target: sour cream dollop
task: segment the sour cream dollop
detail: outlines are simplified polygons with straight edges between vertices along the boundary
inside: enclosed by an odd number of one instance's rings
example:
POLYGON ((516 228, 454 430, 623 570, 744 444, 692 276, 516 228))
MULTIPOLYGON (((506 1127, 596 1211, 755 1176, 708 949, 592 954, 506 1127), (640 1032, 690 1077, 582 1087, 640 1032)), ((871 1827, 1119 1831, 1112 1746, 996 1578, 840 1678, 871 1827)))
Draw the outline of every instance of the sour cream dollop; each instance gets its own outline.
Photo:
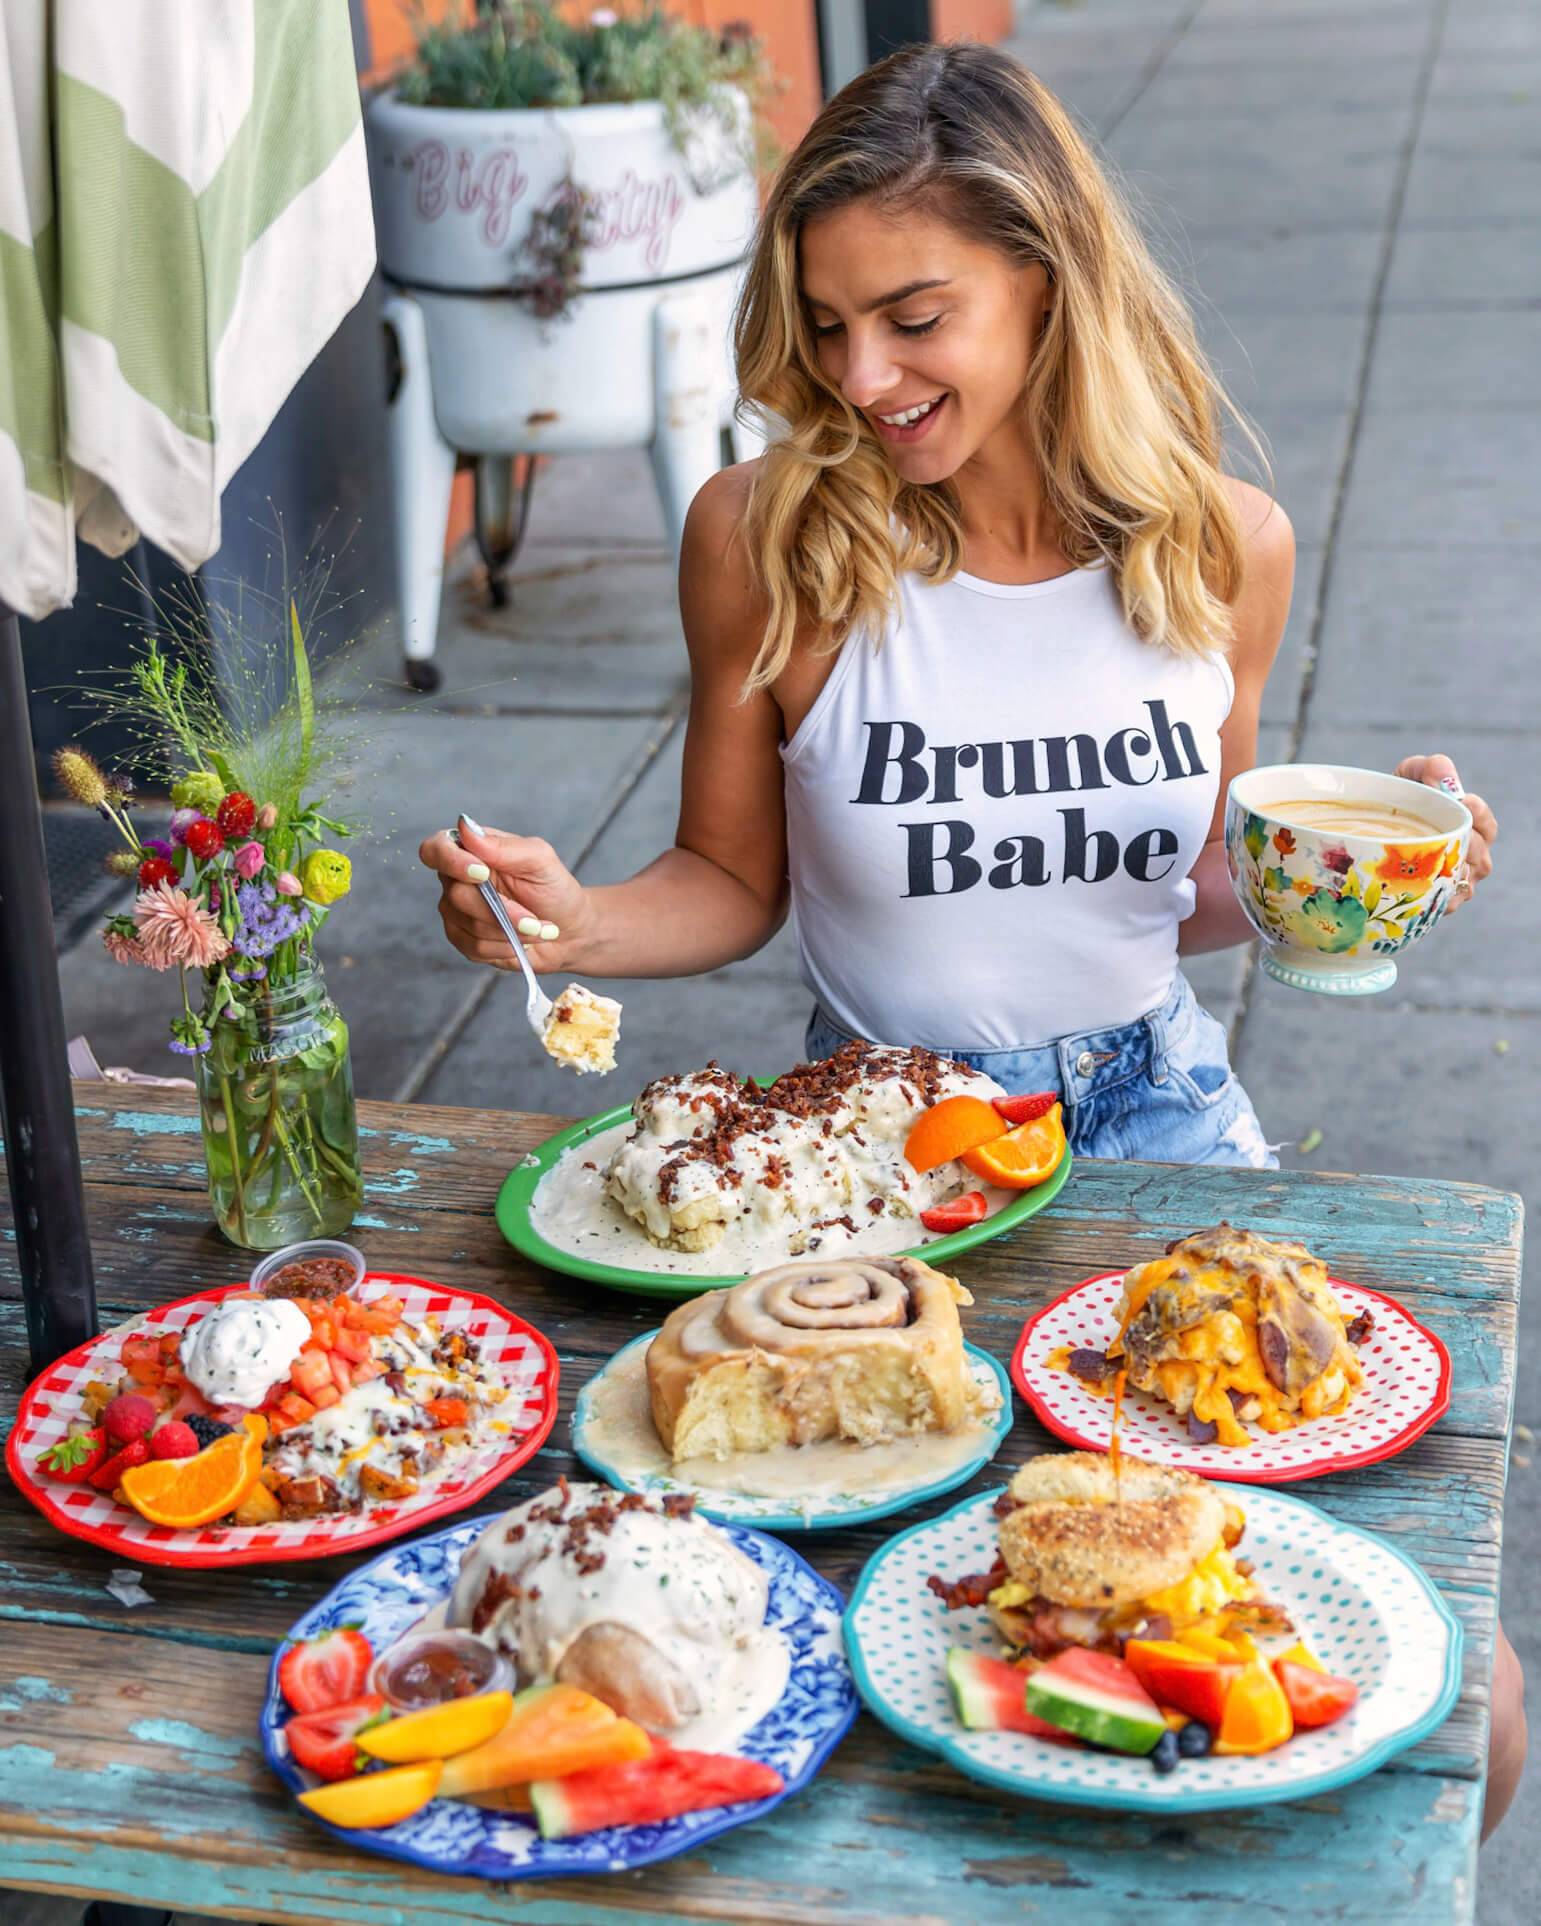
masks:
POLYGON ((274 1384, 288 1377, 290 1367, 311 1335, 311 1323, 296 1303, 286 1299, 260 1300, 244 1299, 224 1302, 194 1326, 181 1345, 181 1362, 188 1380, 212 1403, 256 1407, 274 1384))

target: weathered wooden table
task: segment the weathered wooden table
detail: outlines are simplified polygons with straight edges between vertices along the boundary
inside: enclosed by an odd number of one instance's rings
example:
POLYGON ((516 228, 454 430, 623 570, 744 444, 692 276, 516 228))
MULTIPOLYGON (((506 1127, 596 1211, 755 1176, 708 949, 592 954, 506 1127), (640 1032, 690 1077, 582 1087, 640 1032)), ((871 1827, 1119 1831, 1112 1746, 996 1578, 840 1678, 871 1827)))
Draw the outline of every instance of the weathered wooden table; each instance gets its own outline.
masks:
MULTIPOLYGON (((1434 1577, 1467 1629, 1465 1692, 1444 1729, 1367 1780, 1325 1798, 1173 1823, 1007 1800, 964 1779, 863 1716, 810 1792, 688 1857, 623 1877, 502 1887, 433 1877, 341 1846, 307 1823, 265 1769, 254 1729, 270 1651, 296 1615, 343 1576, 343 1560, 219 1574, 146 1570, 152 1604, 126 1610, 103 1588, 114 1559, 57 1533, 9 1488, 0 1502, 0 1886, 89 1894, 274 1922, 597 1921, 632 1912, 662 1920, 907 1922, 954 1926, 1052 1913, 1100 1921, 1314 1919, 1467 1920, 1473 1913, 1520 1273, 1520 1208, 1515 1197, 1464 1184, 1086 1163, 1044 1217, 959 1263, 976 1299, 969 1336, 1005 1357, 1026 1314, 1083 1276, 1150 1256, 1170 1238, 1223 1217, 1310 1242, 1341 1276, 1393 1290, 1450 1345, 1456 1371, 1452 1408, 1436 1429, 1393 1463, 1291 1489, 1404 1545, 1434 1577)), ((491 1112, 364 1105, 367 1200, 356 1235, 374 1263, 474 1287, 506 1301, 548 1333, 562 1358, 562 1413, 548 1447, 502 1490, 507 1503, 571 1469, 567 1423, 577 1388, 623 1342, 659 1321, 659 1306, 536 1271, 502 1244, 490 1212, 498 1181, 555 1120, 491 1112)), ((209 1227, 196 1126, 185 1099, 79 1085, 79 1120, 104 1322, 242 1275, 241 1259, 209 1227)), ((0 1280, 0 1394, 7 1423, 27 1372, 15 1267, 0 1280)), ((802 1537, 798 1547, 844 1587, 889 1529, 882 1522, 864 1530, 802 1537)), ((1051 1442, 1022 1415, 988 1482, 1051 1442)))

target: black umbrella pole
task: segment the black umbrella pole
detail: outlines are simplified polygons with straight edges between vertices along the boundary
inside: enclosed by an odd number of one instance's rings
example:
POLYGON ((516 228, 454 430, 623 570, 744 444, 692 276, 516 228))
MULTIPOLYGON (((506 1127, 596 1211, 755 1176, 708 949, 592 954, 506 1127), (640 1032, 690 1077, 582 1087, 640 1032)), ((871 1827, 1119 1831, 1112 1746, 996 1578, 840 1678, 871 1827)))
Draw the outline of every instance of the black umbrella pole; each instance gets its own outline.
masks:
POLYGON ((53 922, 17 618, 0 602, 0 1112, 32 1366, 36 1372, 97 1332, 96 1299, 53 934, 53 922))

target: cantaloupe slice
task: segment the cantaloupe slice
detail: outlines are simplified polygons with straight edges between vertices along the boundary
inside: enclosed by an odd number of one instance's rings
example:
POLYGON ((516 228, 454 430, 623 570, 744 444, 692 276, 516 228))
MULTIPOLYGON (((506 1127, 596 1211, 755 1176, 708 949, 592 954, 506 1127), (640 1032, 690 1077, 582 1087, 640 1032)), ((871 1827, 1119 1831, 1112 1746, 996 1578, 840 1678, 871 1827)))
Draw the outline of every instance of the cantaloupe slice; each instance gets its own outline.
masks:
POLYGON ((645 1731, 597 1698, 573 1686, 560 1683, 529 1688, 515 1697, 508 1719, 492 1739, 445 1762, 439 1796, 457 1798, 541 1779, 551 1779, 602 1764, 617 1764, 646 1757, 652 1745, 645 1731))
POLYGON ((500 1731, 512 1712, 513 1698, 508 1691, 495 1691, 400 1715, 358 1734, 359 1747, 372 1756, 392 1764, 446 1758, 482 1746, 500 1731))

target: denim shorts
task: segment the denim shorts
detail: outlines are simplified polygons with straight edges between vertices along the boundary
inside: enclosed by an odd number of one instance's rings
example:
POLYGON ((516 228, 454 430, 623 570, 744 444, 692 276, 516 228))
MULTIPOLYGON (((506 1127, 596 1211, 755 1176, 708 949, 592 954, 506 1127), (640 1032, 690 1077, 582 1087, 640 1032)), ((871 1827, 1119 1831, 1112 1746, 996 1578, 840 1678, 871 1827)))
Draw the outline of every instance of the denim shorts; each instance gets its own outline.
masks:
MULTIPOLYGON (((1251 1102, 1229 1066, 1225 1030, 1198 1002, 1180 971, 1164 1006, 1122 1027, 1064 1037, 1042 1046, 1016 1050, 943 1049, 938 1052, 985 1073, 1011 1093, 1058 1090, 1071 1148, 1080 1157, 1277 1168, 1251 1102)), ((807 1028, 806 1049, 809 1060, 821 1060, 851 1038, 817 1007, 807 1028)))

